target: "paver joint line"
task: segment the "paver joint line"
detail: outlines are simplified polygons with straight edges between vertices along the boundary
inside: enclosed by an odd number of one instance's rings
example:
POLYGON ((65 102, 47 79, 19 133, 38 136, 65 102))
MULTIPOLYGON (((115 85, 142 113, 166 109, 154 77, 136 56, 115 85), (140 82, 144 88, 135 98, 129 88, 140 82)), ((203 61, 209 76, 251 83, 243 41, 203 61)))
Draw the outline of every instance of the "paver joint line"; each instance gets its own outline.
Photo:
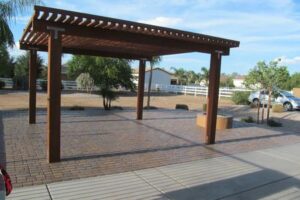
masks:
POLYGON ((52 196, 49 189, 47 184, 45 184, 45 186, 49 195, 50 199, 51 200, 53 200, 52 196))
POLYGON ((134 171, 133 173, 139 178, 141 179, 147 184, 156 190, 160 193, 162 194, 162 196, 168 199, 170 200, 172 199, 169 199, 170 198, 166 196, 165 192, 159 189, 159 188, 152 184, 141 176, 139 175, 134 171))
POLYGON ((174 181, 182 186, 186 189, 190 189, 189 190, 191 189, 186 185, 183 183, 182 183, 174 177, 173 176, 169 176, 169 175, 163 172, 157 168, 156 169, 157 171, 162 174, 168 177, 174 181))

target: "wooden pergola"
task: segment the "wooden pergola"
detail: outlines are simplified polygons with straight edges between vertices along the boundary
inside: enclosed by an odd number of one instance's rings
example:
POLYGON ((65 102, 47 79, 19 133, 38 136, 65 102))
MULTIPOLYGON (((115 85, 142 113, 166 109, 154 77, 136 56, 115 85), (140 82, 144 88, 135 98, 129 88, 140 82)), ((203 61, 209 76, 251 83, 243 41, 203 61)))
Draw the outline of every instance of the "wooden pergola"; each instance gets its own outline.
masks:
POLYGON ((137 102, 137 120, 143 119, 143 105, 144 87, 145 67, 146 61, 150 61, 155 56, 159 56, 183 53, 196 52, 207 53, 211 55, 210 65, 209 88, 207 103, 207 124, 205 142, 212 145, 215 141, 216 122, 218 103, 218 99, 221 59, 222 55, 229 55, 230 48, 239 47, 239 42, 232 40, 168 28, 111 18, 57 9, 47 7, 35 6, 33 15, 20 40, 20 47, 21 49, 30 51, 29 89, 29 123, 32 124, 36 123, 36 97, 37 51, 48 51, 48 92, 47 121, 47 157, 49 162, 56 162, 60 161, 61 104, 61 57, 62 53, 121 58, 139 60, 139 76, 137 102))

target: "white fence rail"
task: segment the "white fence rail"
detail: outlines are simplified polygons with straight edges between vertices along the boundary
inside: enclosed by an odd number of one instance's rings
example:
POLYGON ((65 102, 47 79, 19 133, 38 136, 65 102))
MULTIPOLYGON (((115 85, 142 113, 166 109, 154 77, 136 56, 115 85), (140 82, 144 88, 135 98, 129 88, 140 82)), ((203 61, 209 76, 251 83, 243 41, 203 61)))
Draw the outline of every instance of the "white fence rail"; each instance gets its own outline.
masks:
MULTIPOLYGON (((200 95, 207 96, 208 94, 208 87, 198 86, 192 86, 174 85, 164 85, 156 84, 156 90, 158 91, 175 93, 178 94, 178 93, 187 95, 187 94, 196 96, 200 95)), ((241 91, 252 91, 252 90, 241 88, 220 88, 219 91, 219 97, 231 97, 234 92, 241 91)))
MULTIPOLYGON (((192 95, 196 96, 200 95, 207 96, 208 94, 208 89, 207 87, 199 86, 193 86, 173 85, 165 85, 157 84, 155 85, 156 91, 165 92, 169 92, 179 94, 192 95)), ((238 88, 220 88, 219 91, 219 97, 231 97, 234 92, 239 91, 252 91, 248 89, 238 88)), ((63 88, 63 90, 76 90, 81 91, 85 89, 83 89, 78 87, 76 81, 67 81, 63 80, 62 82, 63 88)), ((13 82, 11 78, 0 78, 0 80, 4 81, 5 83, 5 88, 9 89, 14 87, 13 86, 13 82)), ((45 80, 41 79, 37 79, 37 89, 41 90, 41 83, 45 80)), ((99 88, 95 86, 93 89, 95 91, 99 90, 99 88)), ((147 84, 145 84, 145 91, 147 91, 147 84)))
POLYGON ((5 87, 3 87, 8 89, 13 88, 13 80, 10 78, 0 78, 0 81, 3 81, 5 83, 5 87))

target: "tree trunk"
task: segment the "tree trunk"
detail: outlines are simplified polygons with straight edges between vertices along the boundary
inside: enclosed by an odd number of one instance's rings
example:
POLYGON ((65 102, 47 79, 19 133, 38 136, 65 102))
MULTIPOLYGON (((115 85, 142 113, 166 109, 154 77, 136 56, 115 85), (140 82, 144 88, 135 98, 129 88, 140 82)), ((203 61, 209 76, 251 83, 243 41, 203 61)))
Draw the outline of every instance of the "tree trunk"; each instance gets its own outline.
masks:
POLYGON ((264 110, 265 104, 263 102, 262 107, 262 113, 261 118, 262 116, 261 121, 262 125, 264 122, 264 115, 265 111, 264 110))
POLYGON ((257 124, 259 124, 260 110, 260 102, 261 94, 259 94, 257 108, 257 124))
POLYGON ((269 88, 269 97, 268 101, 267 114, 267 123, 269 121, 270 109, 271 104, 272 92, 272 88, 269 88))
POLYGON ((152 65, 150 61, 150 72, 148 84, 148 88, 147 101, 147 107, 149 110, 150 106, 150 97, 152 80, 152 76, 153 70, 152 72, 153 68, 153 63, 152 65))

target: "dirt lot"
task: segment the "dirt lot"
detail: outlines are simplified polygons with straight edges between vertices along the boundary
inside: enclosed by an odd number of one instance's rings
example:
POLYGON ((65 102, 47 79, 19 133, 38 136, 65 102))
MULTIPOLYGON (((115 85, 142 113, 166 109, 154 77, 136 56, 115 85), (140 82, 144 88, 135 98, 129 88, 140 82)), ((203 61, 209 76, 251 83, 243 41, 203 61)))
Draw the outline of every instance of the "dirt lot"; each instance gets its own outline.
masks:
MULTIPOLYGON (((160 93, 161 94, 153 94, 151 98, 151 106, 166 109, 174 109, 177 104, 184 104, 188 105, 190 110, 194 110, 201 111, 204 103, 206 103, 206 97, 202 96, 177 95, 160 93)), ((63 110, 73 106, 81 106, 86 108, 99 109, 103 109, 102 103, 102 99, 99 95, 82 93, 62 93, 62 104, 63 110)), ((10 91, 1 90, 0 93, 0 110, 24 110, 28 109, 28 92, 10 91)), ((226 98, 220 98, 219 103, 219 114, 226 114, 234 116, 237 119, 243 118, 251 116, 256 120, 256 109, 252 109, 248 106, 234 105, 230 99, 226 98)), ((298 125, 300 120, 300 111, 292 111, 294 112, 272 113, 271 111, 271 116, 277 120, 283 122, 284 126, 284 129, 291 131, 292 130, 298 131, 300 128, 298 125)), ((119 106, 125 109, 135 109, 137 97, 133 94, 123 93, 118 99, 112 103, 112 106, 119 106)), ((47 94, 39 92, 37 95, 37 108, 46 108, 47 102, 47 94)), ((145 96, 144 104, 145 106, 147 100, 145 96)), ((266 115, 266 108, 265 110, 265 117, 266 115)))
MULTIPOLYGON (((202 109, 202 105, 206 102, 206 98, 203 96, 190 96, 178 95, 165 94, 161 95, 155 95, 151 97, 151 105, 159 108, 163 108, 174 109, 176 104, 187 104, 191 110, 195 110, 202 109)), ((77 93, 62 93, 62 107, 80 106, 87 107, 95 107, 102 108, 102 98, 98 95, 93 94, 77 93)), ((28 109, 28 92, 18 92, 2 91, 0 94, 0 109, 3 110, 24 109, 28 109)), ((123 94, 117 100, 112 103, 113 106, 120 106, 124 108, 136 108, 136 103, 137 97, 133 95, 123 94)), ((47 98, 46 93, 37 93, 37 108, 46 108, 47 98)), ((225 106, 233 105, 230 99, 224 99, 220 98, 220 107, 225 106)), ((145 97, 144 102, 144 106, 147 100, 145 97)))

